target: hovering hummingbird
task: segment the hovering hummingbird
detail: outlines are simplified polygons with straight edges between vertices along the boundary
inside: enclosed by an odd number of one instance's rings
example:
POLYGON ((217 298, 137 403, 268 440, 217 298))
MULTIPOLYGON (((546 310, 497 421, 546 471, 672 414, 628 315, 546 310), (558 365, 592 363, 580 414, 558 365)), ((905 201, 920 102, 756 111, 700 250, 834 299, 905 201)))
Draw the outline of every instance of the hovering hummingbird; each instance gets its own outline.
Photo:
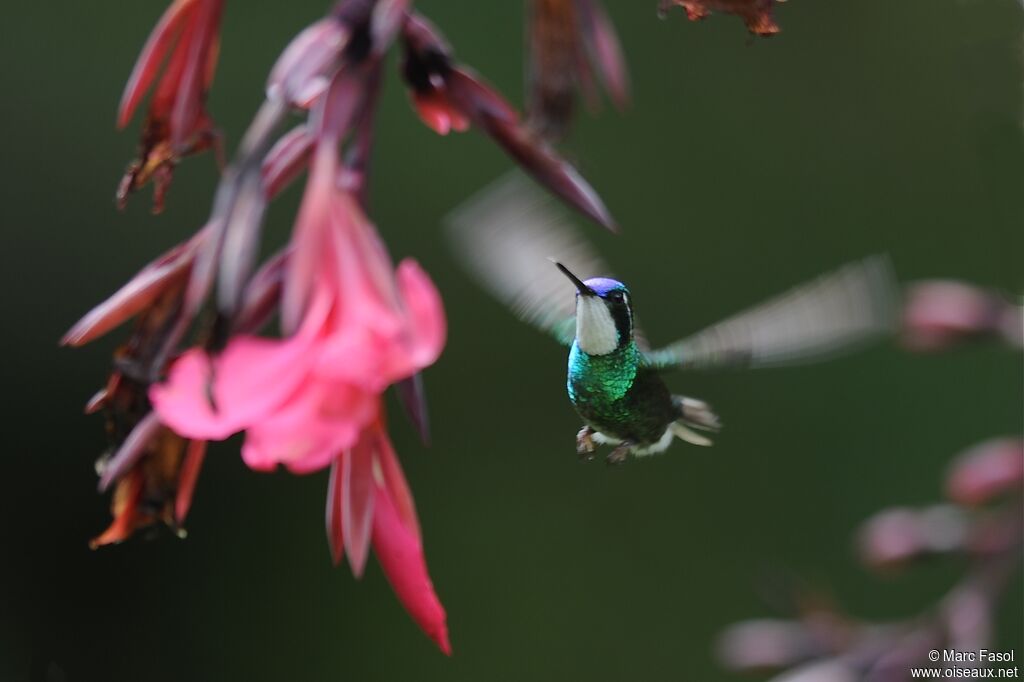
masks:
POLYGON ((660 349, 651 351, 636 322, 631 292, 623 282, 604 276, 609 272, 593 250, 548 199, 516 175, 500 180, 454 212, 448 220, 451 239, 469 271, 522 319, 542 329, 569 347, 567 395, 584 423, 576 437, 577 453, 591 459, 598 443, 614 446, 606 461, 617 464, 630 456, 663 452, 675 437, 696 445, 711 445, 710 439, 695 430, 718 432, 721 422, 706 402, 669 392, 661 373, 677 369, 767 366, 810 361, 856 345, 889 331, 895 319, 896 286, 887 257, 876 256, 856 262, 660 349), (598 275, 584 280, 578 274, 598 275), (576 288, 573 297, 566 281, 576 288))

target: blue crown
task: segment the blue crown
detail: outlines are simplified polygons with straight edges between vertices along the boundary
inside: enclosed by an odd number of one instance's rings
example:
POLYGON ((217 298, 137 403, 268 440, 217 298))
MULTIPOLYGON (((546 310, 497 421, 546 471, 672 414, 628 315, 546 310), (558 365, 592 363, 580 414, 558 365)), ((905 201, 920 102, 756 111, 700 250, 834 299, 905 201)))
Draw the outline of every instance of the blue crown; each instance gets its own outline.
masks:
POLYGON ((608 278, 599 277, 586 280, 584 284, 600 296, 603 297, 614 291, 619 291, 628 292, 627 287, 621 282, 608 278))

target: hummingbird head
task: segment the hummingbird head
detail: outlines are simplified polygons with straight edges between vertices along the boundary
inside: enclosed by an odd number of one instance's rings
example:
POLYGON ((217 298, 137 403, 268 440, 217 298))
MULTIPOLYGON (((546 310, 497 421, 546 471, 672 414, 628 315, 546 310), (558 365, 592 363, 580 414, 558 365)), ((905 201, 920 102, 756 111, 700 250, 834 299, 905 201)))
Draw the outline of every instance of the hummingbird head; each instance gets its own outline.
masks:
POLYGON ((562 264, 555 262, 556 266, 577 288, 576 316, 576 339, 580 349, 589 355, 606 355, 626 345, 632 340, 633 320, 629 291, 623 283, 613 279, 597 277, 582 281, 562 264))

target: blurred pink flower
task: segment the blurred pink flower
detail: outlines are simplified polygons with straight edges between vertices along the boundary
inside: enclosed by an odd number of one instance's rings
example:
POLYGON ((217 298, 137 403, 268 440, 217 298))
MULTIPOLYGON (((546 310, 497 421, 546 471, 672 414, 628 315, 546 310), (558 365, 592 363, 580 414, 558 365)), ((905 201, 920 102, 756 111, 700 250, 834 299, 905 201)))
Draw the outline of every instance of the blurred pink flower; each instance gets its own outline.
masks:
POLYGON ((318 146, 311 177, 296 224, 281 302, 282 325, 289 338, 271 339, 242 335, 233 337, 223 352, 211 357, 202 348, 189 350, 171 366, 167 382, 153 387, 150 396, 163 421, 182 436, 219 440, 244 429, 247 434, 242 456, 252 469, 268 470, 280 463, 299 473, 325 468, 342 449, 353 447, 361 433, 376 416, 379 395, 385 388, 435 362, 445 342, 445 319, 439 295, 426 273, 412 260, 402 261, 395 272, 375 231, 351 196, 336 187, 337 161, 332 142, 318 146))
POLYGON ((1016 348, 1024 347, 1024 325, 1021 306, 1012 303, 999 293, 969 284, 951 280, 920 281, 908 287, 904 308, 903 327, 903 341, 906 346, 915 351, 944 350, 957 343, 978 339, 996 338, 1016 348))
POLYGON ((733 624, 720 634, 716 647, 716 653, 723 665, 734 671, 776 670, 785 668, 823 653, 826 649, 804 622, 769 618, 747 620, 733 624))
POLYGON ((174 0, 152 31, 138 58, 124 90, 118 112, 117 127, 125 128, 146 93, 156 82, 139 147, 138 158, 131 163, 125 173, 117 192, 118 204, 123 207, 129 194, 153 180, 155 186, 153 212, 160 212, 175 166, 182 156, 203 150, 216 144, 218 135, 204 107, 207 92, 212 82, 219 50, 219 28, 224 0, 174 0))
POLYGON ((915 509, 900 507, 887 509, 874 515, 864 522, 859 533, 858 544, 862 561, 871 568, 882 570, 898 568, 919 557, 958 551, 964 548, 969 532, 969 520, 961 509, 952 505, 940 504, 920 509, 915 509))
POLYGON ((954 462, 947 475, 946 488, 948 497, 957 503, 971 506, 984 504, 1004 494, 1013 493, 1021 494, 1024 489, 1024 441, 1018 438, 996 438, 974 446, 959 456, 954 462))

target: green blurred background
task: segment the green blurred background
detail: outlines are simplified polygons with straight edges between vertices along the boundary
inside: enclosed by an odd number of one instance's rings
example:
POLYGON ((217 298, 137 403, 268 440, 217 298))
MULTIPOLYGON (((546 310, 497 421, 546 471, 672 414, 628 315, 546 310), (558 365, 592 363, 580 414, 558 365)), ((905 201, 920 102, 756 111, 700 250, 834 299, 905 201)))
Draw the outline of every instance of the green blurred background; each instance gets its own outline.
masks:
MULTIPOLYGON (((0 679, 25 680, 32 662, 67 680, 653 680, 728 680, 710 653, 714 637, 728 622, 769 613, 756 594, 764 574, 790 570, 829 590, 856 615, 879 619, 907 616, 932 602, 953 582, 961 566, 927 567, 890 580, 874 578, 856 564, 850 538, 860 520, 883 506, 937 501, 947 461, 961 449, 989 436, 1020 432, 1022 411, 1021 356, 983 347, 935 356, 911 356, 890 345, 821 366, 675 377, 673 387, 713 403, 728 426, 709 451, 677 443, 667 455, 615 468, 577 462, 572 439, 579 425, 564 395, 564 350, 515 320, 470 283, 442 244, 438 221, 450 208, 508 167, 506 157, 477 133, 438 138, 415 118, 395 77, 386 86, 374 165, 372 214, 396 257, 414 255, 432 272, 447 301, 451 339, 441 362, 427 372, 435 442, 426 450, 397 415, 391 430, 418 502, 432 575, 449 614, 455 657, 442 657, 406 616, 373 561, 361 582, 331 566, 322 525, 326 475, 253 474, 240 463, 237 439, 214 447, 200 481, 185 542, 168 536, 90 552, 86 542, 108 523, 107 500, 95 494, 94 458, 105 445, 100 417, 82 417, 81 406, 103 380, 121 331, 79 352, 56 349, 61 332, 144 263, 197 228, 207 216, 217 171, 209 155, 182 164, 164 216, 149 216, 149 196, 138 195, 122 215, 112 205, 115 183, 134 150, 136 131, 114 132, 114 110, 132 62, 165 3, 95 1, 6 4, 0 52, 3 237, 0 260, 3 300, 6 457, 0 530, 0 679)), ((781 36, 752 42, 734 16, 691 25, 679 10, 657 21, 654 2, 608 1, 632 70, 635 100, 630 111, 582 118, 570 143, 574 157, 625 228, 621 239, 590 231, 632 289, 652 338, 667 341, 852 258, 887 250, 904 279, 946 276, 1022 291, 1022 11, 1017 0, 794 0, 777 8, 781 36)), ((286 40, 325 11, 324 0, 227 2, 221 64, 209 107, 233 146, 259 101, 264 77, 286 40)), ((523 8, 519 2, 457 3, 425 0, 417 5, 444 29, 462 58, 518 102, 522 102, 523 8)), ((299 195, 295 188, 270 212, 268 240, 285 240, 299 195)), ((1022 643, 1020 584, 1002 609, 1001 642, 1022 643)))

